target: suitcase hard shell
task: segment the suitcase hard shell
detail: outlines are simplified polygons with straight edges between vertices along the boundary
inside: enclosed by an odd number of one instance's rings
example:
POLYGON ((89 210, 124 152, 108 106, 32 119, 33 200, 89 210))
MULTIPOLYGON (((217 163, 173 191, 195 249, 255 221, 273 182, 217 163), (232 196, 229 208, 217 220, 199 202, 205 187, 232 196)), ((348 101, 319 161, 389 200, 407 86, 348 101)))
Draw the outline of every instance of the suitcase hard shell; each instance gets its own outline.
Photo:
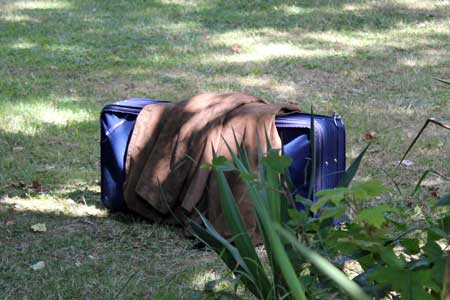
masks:
MULTIPOLYGON (((123 184, 125 180, 125 164, 127 148, 137 116, 144 106, 151 104, 168 102, 158 100, 142 98, 133 98, 106 105, 103 109, 100 116, 101 137, 100 142, 101 168, 101 200, 107 208, 117 211, 126 211, 127 208, 123 198, 123 184)), ((316 175, 314 181, 313 194, 323 189, 328 189, 336 187, 345 170, 345 127, 340 117, 336 113, 333 117, 314 115, 316 164, 316 175)), ((295 188, 294 193, 306 197, 309 186, 309 175, 311 171, 311 162, 309 134, 311 119, 311 114, 296 113, 284 116, 277 116, 275 122, 282 141, 284 155, 291 157, 293 161, 289 169, 292 181, 295 188)))

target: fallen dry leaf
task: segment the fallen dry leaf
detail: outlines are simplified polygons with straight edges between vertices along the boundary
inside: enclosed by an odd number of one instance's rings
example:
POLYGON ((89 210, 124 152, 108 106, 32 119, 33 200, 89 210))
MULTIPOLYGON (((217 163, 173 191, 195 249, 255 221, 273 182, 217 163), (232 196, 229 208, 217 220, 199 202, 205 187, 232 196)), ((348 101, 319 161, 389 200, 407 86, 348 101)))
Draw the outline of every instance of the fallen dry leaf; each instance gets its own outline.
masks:
POLYGON ((236 44, 235 44, 233 45, 232 45, 231 49, 233 52, 234 53, 241 53, 242 49, 240 45, 236 44))
POLYGON ((41 191, 42 187, 41 182, 40 184, 39 180, 34 180, 32 183, 32 189, 36 191, 37 192, 41 191))
POLYGON ((56 168, 56 165, 52 164, 47 164, 49 165, 44 165, 37 168, 36 167, 36 172, 45 172, 56 168))
POLYGON ((407 167, 414 165, 414 162, 410 160, 404 160, 400 163, 403 165, 407 167))
POLYGON ((38 223, 36 224, 31 226, 31 229, 35 232, 45 232, 47 231, 45 223, 38 223))
POLYGON ((365 134, 365 139, 369 141, 374 140, 378 138, 378 136, 377 132, 373 131, 370 131, 365 134))
POLYGON ((31 268, 35 271, 40 270, 44 268, 45 268, 46 265, 44 261, 40 261, 36 263, 31 266, 31 268))
POLYGON ((19 146, 18 147, 14 147, 13 150, 13 152, 20 152, 24 150, 24 148, 19 146))
POLYGON ((6 226, 10 226, 15 224, 16 222, 13 220, 7 220, 5 224, 6 226))

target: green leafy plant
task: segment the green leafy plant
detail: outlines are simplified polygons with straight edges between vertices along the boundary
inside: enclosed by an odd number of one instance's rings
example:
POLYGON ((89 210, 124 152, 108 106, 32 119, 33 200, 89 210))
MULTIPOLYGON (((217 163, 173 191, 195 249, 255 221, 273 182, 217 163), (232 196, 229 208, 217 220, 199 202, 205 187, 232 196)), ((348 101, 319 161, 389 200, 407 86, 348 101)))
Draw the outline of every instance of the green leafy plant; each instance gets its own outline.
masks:
POLYGON ((301 211, 283 204, 288 202, 281 175, 290 164, 290 159, 279 155, 272 149, 267 149, 267 155, 262 158, 257 175, 250 170, 245 150, 239 147, 238 154, 231 153, 233 160, 228 162, 224 157, 215 157, 210 166, 218 178, 222 206, 233 238, 229 241, 223 238, 202 215, 205 228, 193 222, 191 224, 194 234, 218 254, 236 277, 257 299, 324 299, 339 291, 345 292, 340 296, 355 299, 380 299, 394 291, 404 299, 444 299, 445 287, 444 269, 446 257, 444 248, 448 246, 448 228, 450 221, 447 208, 450 204, 450 197, 446 195, 436 202, 434 211, 427 214, 416 208, 416 213, 421 213, 421 218, 415 221, 410 218, 411 211, 399 208, 380 197, 389 190, 378 180, 350 184, 366 151, 367 146, 346 172, 346 184, 338 188, 316 192, 317 202, 299 197, 295 200, 302 203, 306 210, 301 211), (225 172, 238 172, 248 189, 258 221, 269 263, 265 265, 257 255, 225 177, 225 172), (352 281, 342 271, 349 262, 359 266, 360 270, 352 281))
POLYGON ((232 242, 228 241, 221 236, 202 215, 205 228, 191 221, 191 225, 195 236, 206 244, 216 252, 235 275, 240 277, 241 281, 251 293, 259 299, 307 299, 312 293, 304 287, 311 286, 310 282, 322 282, 334 291, 336 286, 353 299, 370 299, 358 285, 346 277, 344 273, 319 254, 305 246, 297 237, 296 233, 288 224, 289 219, 284 219, 289 213, 287 205, 288 201, 283 190, 282 175, 291 163, 290 158, 281 156, 269 146, 267 150, 267 155, 262 158, 257 175, 250 168, 245 149, 238 147, 238 155, 229 150, 233 159, 231 164, 222 157, 215 157, 209 167, 214 169, 218 182, 222 208, 229 228, 232 235, 232 242), (252 202, 269 262, 269 268, 268 272, 255 251, 251 240, 234 199, 224 173, 229 171, 238 172, 246 186, 252 202), (301 265, 308 262, 313 270, 310 276, 302 275, 301 265))

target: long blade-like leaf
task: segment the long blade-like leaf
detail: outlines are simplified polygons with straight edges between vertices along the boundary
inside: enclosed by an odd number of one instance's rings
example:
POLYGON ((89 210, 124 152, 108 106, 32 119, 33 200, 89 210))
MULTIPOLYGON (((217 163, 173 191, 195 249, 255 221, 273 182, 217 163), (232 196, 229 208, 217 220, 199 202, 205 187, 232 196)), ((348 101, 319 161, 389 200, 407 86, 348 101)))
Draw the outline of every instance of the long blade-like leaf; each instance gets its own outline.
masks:
POLYGON ((448 181, 450 181, 450 179, 431 169, 429 169, 424 172, 417 183, 413 192, 411 196, 414 196, 420 188, 420 187, 422 183, 429 174, 434 174, 448 181))
POLYGON ((297 250, 321 272, 335 282, 339 288, 343 290, 347 295, 356 300, 369 300, 371 299, 356 283, 351 280, 340 270, 332 264, 327 260, 315 252, 309 249, 302 244, 289 232, 278 224, 274 224, 276 231, 285 239, 291 243, 293 247, 297 250))
POLYGON ((426 128, 430 123, 437 125, 448 130, 450 130, 450 124, 446 124, 433 118, 428 118, 425 123, 410 145, 409 146, 407 150, 404 154, 397 167, 401 165, 402 161, 403 162, 407 155, 413 147, 420 137, 426 128))
POLYGON ((271 215, 273 221, 280 223, 281 221, 281 211, 280 194, 278 189, 280 185, 279 174, 272 169, 271 170, 270 166, 265 168, 266 172, 266 186, 268 190, 268 202, 271 215))
POLYGON ((361 162, 365 154, 369 147, 370 147, 371 143, 369 143, 352 163, 348 169, 346 171, 343 176, 340 180, 337 186, 338 187, 348 187, 356 174, 359 168, 361 162))
POLYGON ((265 239, 266 244, 273 252, 273 257, 275 258, 277 265, 281 266, 281 271, 287 285, 291 291, 293 299, 298 300, 306 300, 305 292, 302 284, 297 277, 293 267, 281 241, 275 231, 272 225, 272 221, 268 212, 267 207, 264 203, 264 200, 259 190, 259 186, 251 179, 253 175, 249 169, 240 161, 226 141, 225 142, 232 157, 236 167, 240 173, 249 193, 255 211, 257 216, 258 223, 265 239))
MULTIPOLYGON (((245 176, 243 179, 249 193, 255 210, 260 228, 263 233, 263 237, 265 238, 266 248, 271 249, 272 255, 277 265, 281 267, 281 272, 287 285, 291 291, 293 299, 300 300, 306 300, 305 292, 302 284, 299 280, 281 241, 277 233, 275 232, 271 218, 267 208, 264 204, 261 195, 258 190, 256 185, 245 176)), ((249 171, 240 163, 236 164, 241 173, 249 173, 249 171)))
POLYGON ((216 174, 219 189, 221 206, 228 226, 234 239, 235 244, 244 260, 247 264, 251 273, 255 279, 259 289, 263 295, 267 295, 270 286, 270 282, 265 272, 262 264, 256 252, 253 244, 248 233, 247 227, 243 221, 231 190, 223 172, 224 171, 216 170, 215 174, 216 174))
MULTIPOLYGON (((242 143, 239 143, 238 139, 237 138, 236 133, 233 128, 233 136, 235 144, 235 146, 237 150, 237 156, 249 169, 250 165, 250 162, 246 148, 242 146, 242 143)), ((245 136, 245 131, 244 134, 245 136)))
POLYGON ((255 280, 248 267, 238 250, 238 249, 220 235, 208 221, 200 214, 200 216, 206 227, 206 229, 191 221, 190 222, 193 231, 193 235, 199 240, 207 245, 218 254, 230 270, 237 274, 242 275, 241 278, 242 282, 248 287, 249 291, 256 295, 262 295, 255 282, 255 280))
POLYGON ((450 81, 444 80, 445 79, 436 78, 432 78, 440 82, 445 84, 450 85, 450 81))

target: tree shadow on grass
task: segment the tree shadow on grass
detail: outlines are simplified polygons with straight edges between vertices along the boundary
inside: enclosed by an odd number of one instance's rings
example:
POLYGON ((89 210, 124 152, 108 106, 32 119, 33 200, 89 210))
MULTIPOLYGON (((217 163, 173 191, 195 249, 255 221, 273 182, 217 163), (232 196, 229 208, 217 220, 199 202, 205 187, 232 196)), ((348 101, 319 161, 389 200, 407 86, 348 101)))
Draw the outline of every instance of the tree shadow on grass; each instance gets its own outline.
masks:
MULTIPOLYGON (((58 212, 41 212, 37 210, 22 210, 16 205, 8 205, 0 202, 0 218, 1 238, 0 249, 2 253, 0 269, 0 297, 18 299, 25 297, 32 299, 52 299, 64 294, 64 298, 77 299, 87 298, 94 299, 115 299, 121 289, 127 287, 120 299, 152 299, 151 294, 159 292, 172 283, 184 284, 183 276, 187 278, 202 268, 189 262, 199 256, 199 252, 190 250, 191 242, 182 238, 172 229, 143 222, 125 222, 112 218, 105 218, 93 216, 73 216, 58 212), (46 226, 46 232, 33 232, 30 226, 43 222, 46 226), (34 272, 30 267, 40 261, 45 262, 45 268, 34 272)), ((178 287, 174 293, 181 296, 186 290, 178 287)))
MULTIPOLYGON (((386 3, 377 5, 359 1, 341 1, 337 2, 323 1, 255 1, 245 2, 211 1, 192 6, 177 4, 165 4, 155 1, 145 4, 130 5, 125 2, 113 4, 69 1, 67 7, 51 9, 37 8, 17 8, 17 12, 30 17, 30 21, 0 21, 4 31, 0 36, 5 78, 0 85, 3 95, 11 99, 33 95, 49 96, 49 92, 61 95, 73 90, 77 95, 90 97, 102 82, 107 81, 106 89, 115 87, 110 78, 137 78, 133 71, 140 68, 146 69, 143 76, 156 78, 150 84, 186 89, 197 90, 196 84, 185 79, 178 81, 164 75, 168 70, 191 69, 190 73, 195 75, 194 71, 201 60, 200 55, 228 54, 222 45, 204 45, 203 34, 218 34, 242 30, 268 29, 278 32, 291 32, 286 41, 294 40, 297 44, 305 45, 304 36, 296 40, 294 35, 327 31, 360 32, 377 32, 410 24, 414 24, 447 17, 443 11, 430 10, 386 3)), ((102 96, 126 92, 102 90, 102 96)), ((307 65, 321 64, 313 57, 307 65)), ((268 43, 283 40, 279 37, 273 37, 268 43)), ((151 92, 151 86, 146 91, 151 92)))
MULTIPOLYGON (((322 39, 314 35, 328 31, 351 35, 378 34, 410 25, 448 18, 448 11, 409 7, 405 4, 376 3, 365 1, 249 1, 233 2, 216 0, 192 5, 168 4, 158 1, 137 3, 117 2, 66 1, 51 8, 42 7, 46 2, 27 4, 9 0, 19 18, 0 17, 0 73, 0 101, 18 108, 11 113, 20 114, 26 105, 54 102, 55 114, 67 111, 74 114, 84 109, 90 117, 88 121, 74 121, 64 125, 53 124, 41 118, 34 121, 35 133, 0 131, 0 152, 5 153, 0 162, 4 174, 0 178, 6 184, 22 181, 29 183, 38 178, 44 185, 93 185, 98 179, 98 124, 96 120, 104 103, 125 97, 142 96, 179 100, 205 90, 243 90, 270 98, 281 94, 278 84, 283 83, 294 92, 286 95, 297 100, 320 100, 324 103, 339 98, 343 106, 348 99, 356 99, 363 105, 366 98, 352 93, 367 88, 371 92, 383 89, 394 90, 414 88, 414 80, 400 87, 395 79, 400 74, 427 74, 433 66, 426 63, 415 65, 399 65, 398 58, 417 51, 421 47, 436 48, 448 39, 448 34, 428 32, 419 35, 416 41, 400 49, 377 42, 355 47, 344 42, 322 39), (260 59, 239 60, 239 53, 233 53, 221 38, 224 34, 241 32, 252 34, 261 31, 260 44, 291 44, 301 50, 311 50, 313 55, 285 55, 282 47, 279 52, 260 59), (267 84, 247 82, 249 77, 269 79, 267 84), (217 36, 217 41, 209 42, 205 35, 217 36), (314 50, 331 50, 316 54, 314 50), (356 79, 351 77, 352 72, 358 74, 356 79), (394 66, 399 66, 394 72, 390 72, 394 66)), ((384 113, 399 116, 398 111, 384 113)))

